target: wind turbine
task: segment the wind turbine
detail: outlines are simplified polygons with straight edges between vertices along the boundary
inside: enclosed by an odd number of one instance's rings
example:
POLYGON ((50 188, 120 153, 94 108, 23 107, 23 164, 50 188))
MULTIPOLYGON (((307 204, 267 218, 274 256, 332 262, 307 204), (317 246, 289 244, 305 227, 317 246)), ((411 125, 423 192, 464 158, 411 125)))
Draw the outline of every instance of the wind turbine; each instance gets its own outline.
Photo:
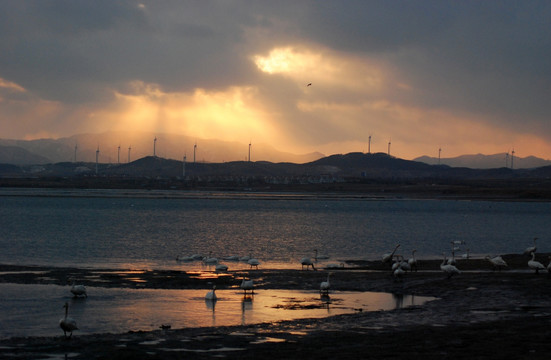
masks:
POLYGON ((196 161, 196 155, 197 143, 194 144, 194 149, 193 162, 195 165, 196 161))
POLYGON ((438 158, 438 165, 442 164, 441 163, 441 151, 442 151, 441 147, 439 147, 438 158))
POLYGON ((156 135, 154 139, 153 155, 155 158, 156 156, 156 144, 157 140, 156 135))
POLYGON ((251 160, 251 145, 252 145, 250 141, 248 149, 248 162, 252 161, 251 160))
POLYGON ((131 146, 129 146, 128 151, 128 163, 130 163, 130 156, 131 150, 131 146))
POLYGON ((120 153, 121 147, 119 143, 118 150, 118 164, 120 164, 120 153))
POLYGON ((388 146, 388 151, 387 149, 388 153, 388 156, 390 156, 391 141, 391 139, 389 139, 388 146))
POLYGON ((96 176, 98 173, 98 163, 100 149, 99 151, 99 144, 96 151, 96 176))
POLYGON ((507 168, 509 165, 509 153, 508 151, 505 155, 505 167, 507 168))
POLYGON ((368 154, 371 154, 371 140, 372 136, 370 135, 369 134, 368 141, 368 154))
POLYGON ((511 154, 511 168, 512 170, 514 168, 513 164, 514 166, 514 157, 515 151, 513 147, 511 154))
POLYGON ((186 154, 184 154, 183 161, 183 172, 182 174, 184 179, 186 175, 186 168, 185 170, 186 162, 186 154))

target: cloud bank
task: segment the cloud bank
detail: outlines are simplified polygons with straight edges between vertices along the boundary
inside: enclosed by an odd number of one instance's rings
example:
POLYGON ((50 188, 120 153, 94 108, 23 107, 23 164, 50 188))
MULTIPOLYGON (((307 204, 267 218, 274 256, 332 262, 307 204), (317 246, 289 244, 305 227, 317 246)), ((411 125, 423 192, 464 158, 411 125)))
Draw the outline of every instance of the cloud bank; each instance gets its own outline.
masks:
POLYGON ((0 131, 2 138, 28 139, 110 131, 133 130, 177 133, 195 137, 270 144, 283 151, 302 152, 320 151, 327 154, 367 150, 368 136, 372 137, 371 151, 387 152, 390 141, 392 155, 407 158, 437 154, 440 147, 445 158, 466 153, 499 153, 514 150, 518 156, 533 155, 550 158, 551 122, 546 121, 551 109, 550 69, 551 47, 551 3, 536 1, 510 1, 492 2, 470 1, 287 1, 267 2, 245 1, 22 1, 0 2, 0 131))

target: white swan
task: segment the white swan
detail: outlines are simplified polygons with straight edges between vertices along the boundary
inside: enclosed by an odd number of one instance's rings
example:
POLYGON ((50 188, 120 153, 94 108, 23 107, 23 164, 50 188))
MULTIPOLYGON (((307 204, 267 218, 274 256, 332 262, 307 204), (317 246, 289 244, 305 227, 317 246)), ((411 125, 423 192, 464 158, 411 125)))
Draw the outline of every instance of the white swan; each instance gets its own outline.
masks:
POLYGON ((245 296, 248 290, 249 290, 251 294, 253 293, 254 285, 253 279, 247 280, 244 278, 243 278, 241 283, 240 288, 243 289, 245 296))
POLYGON ((74 281, 73 280, 72 285, 70 291, 74 296, 74 297, 78 297, 82 296, 87 297, 87 291, 85 286, 83 285, 75 285, 74 281))
POLYGON ((411 266, 409 265, 409 261, 406 261, 403 256, 401 256, 399 264, 399 267, 406 272, 409 271, 411 271, 411 266))
POLYGON ((393 275, 396 279, 401 280, 404 275, 405 275, 406 271, 400 266, 399 266, 393 271, 393 275))
POLYGON ((218 264, 218 259, 214 257, 211 257, 212 252, 209 252, 209 256, 208 257, 204 257, 203 260, 204 263, 210 265, 218 264))
POLYGON ((247 262, 252 258, 252 254, 247 255, 249 256, 243 256, 239 258, 239 261, 246 262, 247 262))
POLYGON ((308 267, 311 266, 314 271, 315 269, 313 261, 309 258, 305 257, 300 260, 302 267, 303 271, 304 270, 304 266, 306 266, 306 270, 308 270, 308 267))
POLYGON ((192 257, 194 256, 190 256, 178 255, 176 259, 178 261, 186 262, 190 262, 196 260, 192 257))
POLYGON ((408 259, 408 263, 410 267, 411 270, 413 271, 413 270, 417 272, 417 259, 415 257, 415 252, 418 250, 413 250, 412 253, 412 258, 408 259))
POLYGON ((490 257, 489 255, 485 257, 493 266, 494 270, 497 268, 499 271, 504 267, 508 267, 508 265, 502 257, 500 256, 490 257))
POLYGON ((393 263, 391 267, 391 271, 393 271, 393 272, 400 267, 401 261, 401 255, 397 255, 396 258, 393 263))
POLYGON ((445 273, 447 274, 447 278, 451 278, 453 275, 461 273, 459 269, 453 265, 447 264, 446 257, 445 253, 443 254, 444 258, 443 261, 440 266, 441 270, 445 273))
POLYGON ((536 240, 539 238, 535 237, 533 240, 534 245, 525 249, 524 252, 525 255, 531 255, 531 253, 535 253, 537 249, 536 240))
POLYGON ((539 274, 539 270, 543 270, 547 269, 543 266, 543 264, 535 260, 535 253, 533 252, 531 253, 532 257, 530 261, 528 261, 528 266, 535 271, 536 274, 539 274))
POLYGON ((216 285, 213 285, 213 289, 210 291, 205 295, 205 300, 214 301, 218 300, 217 299, 217 297, 215 293, 216 287, 216 285))
POLYGON ((333 273, 328 273, 327 277, 327 281, 324 281, 320 283, 320 292, 328 294, 330 287, 330 277, 332 274, 333 273))
POLYGON ((400 244, 397 244, 394 250, 390 253, 383 254, 382 258, 382 262, 385 263, 387 263, 391 261, 396 251, 400 246, 400 244))
POLYGON ((470 257, 470 250, 468 247, 466 250, 466 253, 462 255, 462 258, 465 259, 469 259, 470 257))
POLYGON ((344 268, 345 264, 341 262, 342 263, 336 264, 338 263, 330 263, 325 266, 326 269, 333 269, 344 268))
POLYGON ((69 332, 70 333, 68 338, 71 338, 73 330, 78 330, 79 328, 77 327, 76 320, 70 317, 68 317, 68 312, 69 304, 66 302, 64 306, 65 310, 65 317, 61 319, 60 318, 59 325, 60 327, 64 332, 65 337, 67 338, 67 332, 69 332))
POLYGON ((252 258, 248 260, 248 265, 249 263, 251 270, 254 266, 257 270, 260 263, 257 259, 254 258, 252 258))
POLYGON ((315 258, 314 258, 316 262, 320 259, 329 259, 329 256, 325 254, 318 255, 318 250, 316 249, 314 249, 315 253, 315 258))
POLYGON ((224 272, 228 270, 228 266, 224 264, 218 264, 217 266, 216 264, 215 271, 221 272, 224 272))

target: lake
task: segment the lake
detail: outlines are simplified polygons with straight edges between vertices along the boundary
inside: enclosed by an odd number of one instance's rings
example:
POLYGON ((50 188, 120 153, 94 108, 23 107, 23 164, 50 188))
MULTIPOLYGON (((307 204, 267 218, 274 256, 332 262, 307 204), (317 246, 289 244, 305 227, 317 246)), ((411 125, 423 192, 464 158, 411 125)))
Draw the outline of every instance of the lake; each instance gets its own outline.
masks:
MULTIPOLYGON (((197 269, 205 266, 200 262, 188 263, 174 261, 178 255, 203 254, 219 258, 249 255, 259 259, 263 268, 298 268, 301 257, 314 257, 314 250, 329 257, 325 262, 340 262, 345 260, 380 259, 382 253, 390 252, 399 242, 401 253, 407 257, 417 248, 417 258, 441 257, 442 251, 450 255, 452 241, 464 242, 456 252, 456 257, 468 249, 475 255, 519 253, 532 244, 532 238, 538 237, 538 252, 551 252, 547 235, 551 209, 551 202, 520 202, 386 199, 360 197, 316 196, 306 194, 208 193, 172 191, 157 192, 134 190, 70 190, 0 189, 0 264, 72 266, 99 268, 140 269, 197 269)), ((246 268, 247 264, 226 262, 230 268, 246 268)))

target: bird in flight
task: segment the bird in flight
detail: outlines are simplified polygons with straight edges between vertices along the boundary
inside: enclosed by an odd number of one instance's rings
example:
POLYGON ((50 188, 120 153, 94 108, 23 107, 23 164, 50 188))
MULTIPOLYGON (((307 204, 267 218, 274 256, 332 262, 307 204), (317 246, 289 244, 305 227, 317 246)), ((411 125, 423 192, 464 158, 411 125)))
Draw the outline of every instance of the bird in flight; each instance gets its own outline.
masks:
POLYGON ((307 86, 308 87, 312 85, 312 83, 308 83, 307 86))

